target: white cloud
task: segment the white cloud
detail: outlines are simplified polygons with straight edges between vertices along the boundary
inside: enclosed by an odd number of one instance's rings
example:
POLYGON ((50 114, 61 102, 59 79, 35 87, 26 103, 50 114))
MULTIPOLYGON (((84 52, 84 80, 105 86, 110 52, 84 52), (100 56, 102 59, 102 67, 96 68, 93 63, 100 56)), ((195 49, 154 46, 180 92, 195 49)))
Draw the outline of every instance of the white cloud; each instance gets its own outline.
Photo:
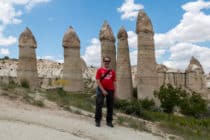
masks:
POLYGON ((179 43, 175 45, 170 47, 171 56, 170 57, 168 61, 164 62, 167 66, 174 68, 185 69, 186 67, 189 63, 191 57, 194 56, 199 60, 202 65, 204 69, 204 71, 208 72, 210 69, 210 65, 209 61, 210 55, 210 48, 204 46, 200 46, 189 43, 179 43))
POLYGON ((157 59, 162 57, 162 56, 166 54, 167 51, 164 49, 158 49, 156 50, 155 51, 155 55, 157 59))
POLYGON ((28 2, 25 7, 29 12, 35 5, 43 3, 47 3, 51 1, 52 0, 32 0, 28 1, 28 2))
MULTIPOLYGON (((90 42, 90 45, 86 47, 86 49, 84 55, 81 57, 85 60, 86 64, 90 66, 90 65, 97 66, 97 67, 101 65, 101 48, 100 41, 96 38, 92 38, 90 42)), ((130 57, 131 65, 136 65, 137 63, 137 37, 136 33, 135 33, 132 31, 128 31, 128 39, 129 47, 133 49, 130 53, 130 57)))
POLYGON ((135 51, 131 51, 129 55, 130 55, 131 66, 132 65, 137 65, 137 50, 133 50, 135 51))
POLYGON ((165 45, 171 45, 177 42, 188 42, 195 43, 199 42, 210 41, 210 15, 206 14, 201 10, 205 9, 209 9, 210 7, 210 2, 204 2, 203 0, 199 0, 199 1, 187 3, 181 7, 186 11, 183 16, 180 22, 176 27, 172 29, 168 32, 164 34, 157 34, 155 37, 156 41, 156 45, 160 47, 161 45, 162 47, 165 45))
POLYGON ((136 4, 135 5, 134 0, 125 0, 121 7, 116 9, 118 10, 117 11, 121 13, 122 13, 121 18, 122 19, 124 19, 133 20, 137 17, 138 13, 139 10, 144 8, 144 6, 140 4, 136 4))
POLYGON ((54 56, 44 56, 40 58, 43 59, 54 60, 55 59, 54 56))
POLYGON ((65 62, 64 61, 63 58, 59 57, 56 57, 51 55, 48 55, 44 56, 37 56, 37 59, 42 59, 54 61, 61 63, 65 62))
POLYGON ((101 62, 101 52, 100 41, 96 38, 92 38, 94 39, 91 39, 90 45, 86 47, 86 49, 84 55, 82 57, 85 61, 87 65, 100 66, 101 62))
POLYGON ((128 43, 130 48, 134 48, 137 49, 137 34, 136 33, 132 31, 129 31, 127 32, 128 36, 128 43))
POLYGON ((0 17, 0 21, 1 21, 3 25, 13 24, 17 24, 21 23, 21 20, 17 18, 22 15, 22 12, 20 10, 16 11, 13 4, 5 1, 0 1, 0 10, 1 8, 0 17))
MULTIPOLYGON (((210 2, 207 2, 202 0, 198 0, 198 1, 186 3, 182 7, 185 12, 179 24, 172 29, 165 33, 161 33, 155 34, 155 45, 157 50, 168 50, 169 48, 170 54, 169 60, 164 61, 163 63, 168 66, 173 68, 184 69, 186 68, 188 64, 191 57, 194 56, 200 61, 203 66, 205 71, 208 72, 210 71, 210 61, 206 61, 210 59, 210 46, 200 46, 196 44, 201 43, 209 42, 210 40, 210 14, 206 14, 203 10, 209 10, 210 8, 210 2)), ((157 51, 156 54, 158 54, 157 51)))
POLYGON ((16 38, 12 36, 10 36, 6 38, 1 36, 1 33, 0 35, 0 46, 9 46, 15 44, 17 42, 17 38, 16 38))
POLYGON ((12 45, 16 43, 17 43, 17 38, 10 35, 7 37, 5 37, 4 32, 5 28, 6 30, 7 25, 14 24, 18 24, 22 23, 22 20, 19 18, 23 15, 23 11, 17 8, 18 5, 20 9, 21 8, 23 7, 27 9, 27 10, 31 10, 31 8, 38 4, 49 2, 51 0, 0 0, 0 10, 1 8, 0 17, 0 46, 7 46, 12 45))
POLYGON ((10 53, 8 49, 2 48, 0 50, 0 54, 3 55, 9 55, 9 53, 10 53))
POLYGON ((199 12, 201 9, 206 8, 210 8, 210 2, 206 2, 202 0, 198 0, 197 2, 190 2, 182 6, 183 9, 190 12, 195 13, 199 12))

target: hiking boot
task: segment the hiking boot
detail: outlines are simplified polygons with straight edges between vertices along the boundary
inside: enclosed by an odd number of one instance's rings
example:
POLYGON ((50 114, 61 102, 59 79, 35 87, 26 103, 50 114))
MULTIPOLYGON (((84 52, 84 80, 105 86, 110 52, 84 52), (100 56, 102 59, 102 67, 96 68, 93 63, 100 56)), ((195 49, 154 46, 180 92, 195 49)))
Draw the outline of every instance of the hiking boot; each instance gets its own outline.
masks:
POLYGON ((96 124, 96 127, 100 127, 100 122, 96 122, 95 126, 96 124))
POLYGON ((107 122, 107 126, 112 127, 113 127, 115 126, 111 123, 113 122, 107 122))

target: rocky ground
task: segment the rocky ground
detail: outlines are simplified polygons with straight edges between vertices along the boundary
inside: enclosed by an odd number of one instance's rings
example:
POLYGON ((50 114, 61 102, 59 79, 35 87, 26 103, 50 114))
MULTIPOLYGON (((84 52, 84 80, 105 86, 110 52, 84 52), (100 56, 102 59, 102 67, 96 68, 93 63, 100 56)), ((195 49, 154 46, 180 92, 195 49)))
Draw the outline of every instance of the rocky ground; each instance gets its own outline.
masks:
POLYGON ((68 139, 75 140, 126 140, 130 139, 135 140, 162 140, 162 137, 145 132, 136 131, 132 128, 128 128, 117 125, 113 128, 111 128, 105 125, 105 122, 102 122, 102 126, 99 128, 95 127, 93 118, 82 116, 84 115, 78 115, 67 112, 60 109, 55 105, 51 104, 50 106, 43 108, 38 107, 29 105, 17 100, 11 100, 4 97, 0 95, 0 136, 1 140, 46 140, 70 140, 68 139))

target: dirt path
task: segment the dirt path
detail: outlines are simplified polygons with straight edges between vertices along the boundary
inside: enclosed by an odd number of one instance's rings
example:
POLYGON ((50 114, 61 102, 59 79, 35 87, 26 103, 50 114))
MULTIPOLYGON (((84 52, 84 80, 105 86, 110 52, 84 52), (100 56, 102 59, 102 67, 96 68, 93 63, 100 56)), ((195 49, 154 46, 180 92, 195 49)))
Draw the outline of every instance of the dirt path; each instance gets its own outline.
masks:
POLYGON ((0 97, 0 136, 1 140, 59 140, 119 140, 162 140, 163 138, 151 134, 146 132, 141 132, 131 129, 115 125, 114 128, 107 127, 103 121, 102 126, 98 128, 94 126, 94 122, 92 118, 85 117, 60 110, 56 109, 45 108, 41 108, 21 103, 23 102, 13 101, 0 97))

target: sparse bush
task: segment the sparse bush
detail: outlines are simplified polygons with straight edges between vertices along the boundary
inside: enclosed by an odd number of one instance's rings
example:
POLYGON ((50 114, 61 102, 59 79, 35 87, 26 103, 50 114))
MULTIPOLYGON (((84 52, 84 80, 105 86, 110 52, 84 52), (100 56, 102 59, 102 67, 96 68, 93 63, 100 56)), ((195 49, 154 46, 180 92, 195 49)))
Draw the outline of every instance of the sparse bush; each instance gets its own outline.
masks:
POLYGON ((133 96, 136 100, 138 98, 137 91, 137 87, 136 87, 134 88, 133 89, 133 96))
POLYGON ((118 109, 123 112, 127 114, 129 114, 134 115, 139 117, 142 116, 143 112, 142 106, 140 101, 136 100, 132 101, 121 100, 117 100, 115 103, 115 108, 118 109))
POLYGON ((48 82, 48 86, 52 86, 52 79, 49 79, 48 82))
POLYGON ((9 83, 7 84, 2 84, 0 85, 3 90, 12 90, 16 88, 17 86, 18 88, 18 84, 13 81, 15 80, 9 80, 9 83))
POLYGON ((186 115, 197 117, 198 117, 202 114, 206 113, 207 111, 207 102, 203 99, 202 99, 201 95, 195 92, 193 92, 192 96, 189 97, 184 100, 183 101, 180 105, 181 109, 181 112, 186 115))
POLYGON ((40 107, 44 107, 44 105, 43 101, 39 100, 35 100, 33 103, 35 105, 40 107))
POLYGON ((93 106, 95 103, 90 97, 93 95, 89 94, 74 93, 70 93, 66 92, 61 88, 57 88, 59 89, 55 89, 48 91, 47 95, 46 93, 48 99, 52 101, 55 101, 58 105, 62 107, 67 108, 70 106, 75 106, 79 108, 81 108, 85 110, 93 112, 94 110, 93 106))
POLYGON ((13 81, 15 80, 10 80, 9 83, 8 87, 11 89, 13 89, 17 87, 19 85, 13 81))
POLYGON ((125 100, 116 100, 115 103, 115 108, 120 110, 124 110, 125 106, 128 106, 130 104, 129 101, 125 100))
POLYGON ((22 79, 21 82, 21 86, 25 88, 29 88, 30 86, 29 87, 29 83, 26 79, 22 79))
POLYGON ((142 99, 140 100, 142 108, 147 109, 145 110, 150 110, 150 111, 154 110, 155 107, 155 103, 153 99, 144 98, 146 99, 142 99))
POLYGON ((192 95, 191 95, 184 90, 183 90, 180 88, 175 88, 171 85, 169 83, 166 87, 165 85, 161 86, 161 87, 159 92, 155 91, 154 94, 155 96, 159 98, 161 103, 161 107, 163 108, 164 112, 170 113, 173 112, 174 107, 176 106, 181 108, 181 112, 185 115, 193 116, 196 117, 207 112, 207 102, 203 99, 202 98, 200 94, 193 92, 192 95))
POLYGON ((3 60, 7 60, 10 59, 9 56, 5 56, 4 55, 3 60))
POLYGON ((154 93, 155 97, 158 97, 161 103, 161 107, 163 108, 164 112, 171 113, 172 113, 174 106, 176 106, 178 103, 179 98, 178 93, 178 89, 174 88, 172 85, 168 84, 167 85, 163 85, 160 87, 160 91, 159 92, 155 91, 154 93))

